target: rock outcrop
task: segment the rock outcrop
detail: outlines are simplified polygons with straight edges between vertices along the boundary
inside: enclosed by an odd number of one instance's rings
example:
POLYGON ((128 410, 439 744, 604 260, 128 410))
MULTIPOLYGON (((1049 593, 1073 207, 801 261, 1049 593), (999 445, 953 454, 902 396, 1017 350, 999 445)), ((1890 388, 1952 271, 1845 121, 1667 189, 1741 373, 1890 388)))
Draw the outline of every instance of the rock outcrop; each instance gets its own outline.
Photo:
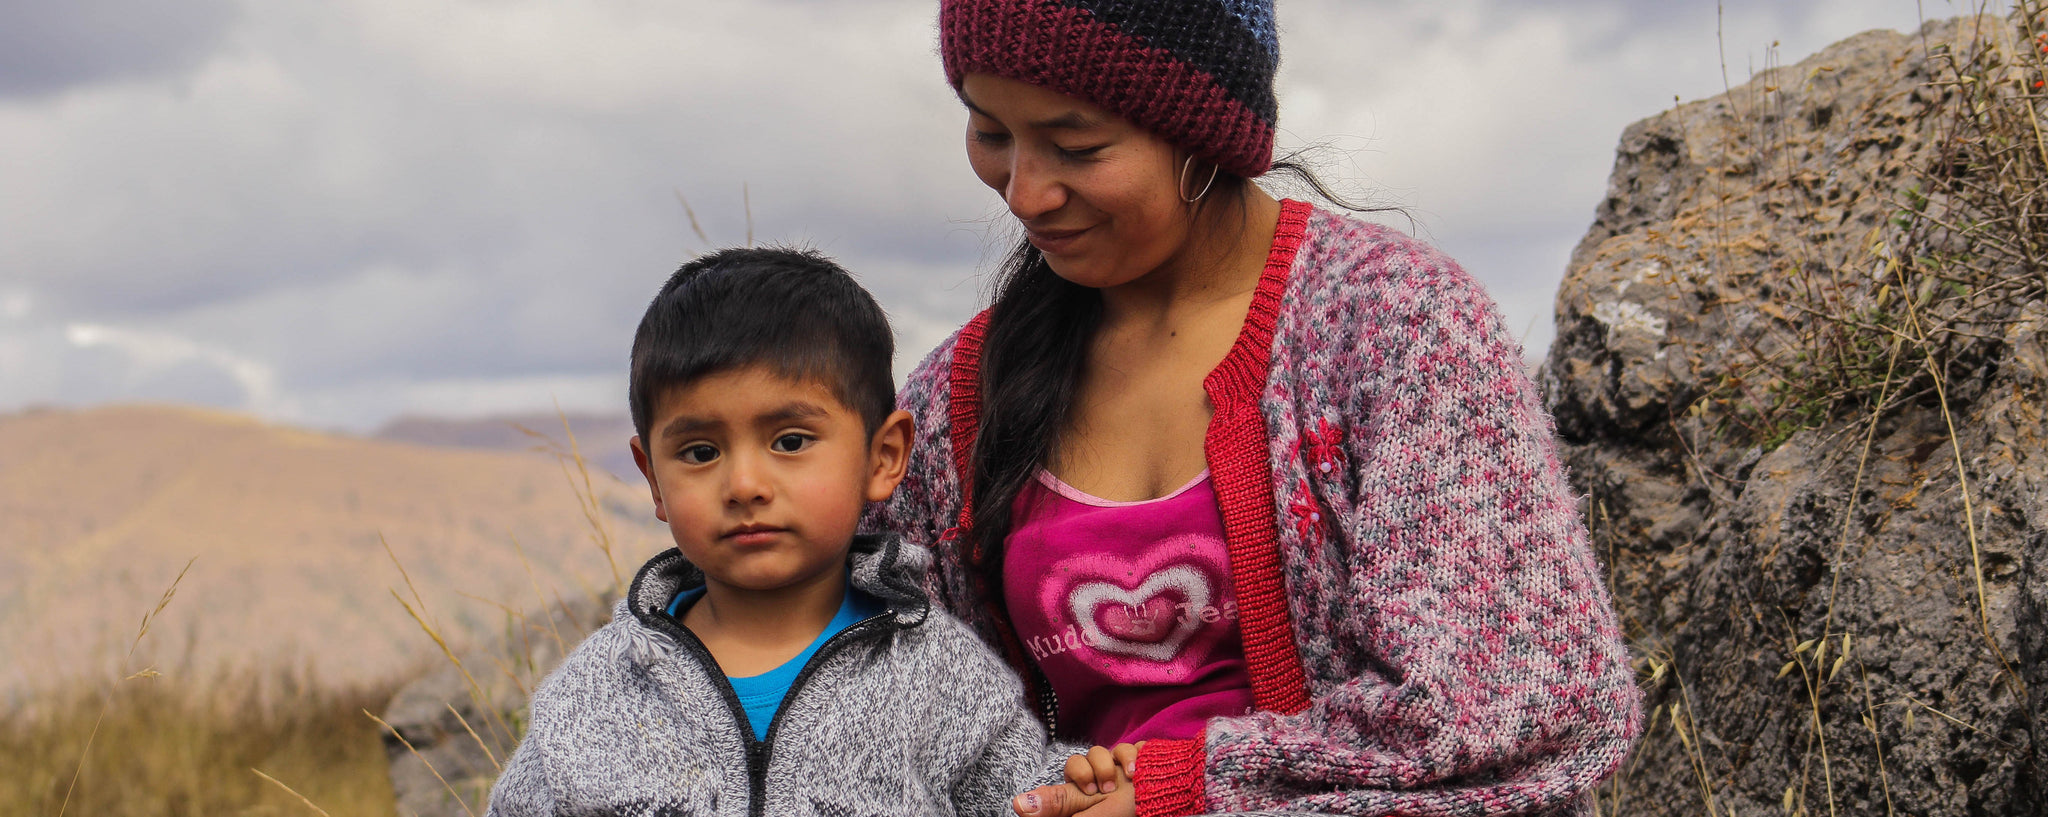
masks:
POLYGON ((1637 753, 1601 794, 1605 814, 1813 814, 2015 815, 2048 813, 2039 746, 2048 684, 2048 449, 2048 310, 2036 287, 2018 286, 1963 344, 1923 350, 1895 326, 1913 325, 1937 284, 1901 292, 1899 264, 1939 262, 1900 254, 1926 242, 1923 185, 1951 146, 1938 113, 1954 102, 1944 60, 1987 38, 2026 50, 2032 40, 1989 18, 1929 23, 1920 33, 1867 32, 1712 99, 1686 104, 1631 126, 1623 135, 1606 200, 1574 255, 1557 299, 1557 338, 1539 376, 1648 692, 1649 728, 1637 753), (1807 343, 1822 330, 1878 340, 1845 364, 1807 343), (1854 379, 1875 361, 1882 383, 1854 379), (1814 304, 1852 305, 1832 314, 1814 304))

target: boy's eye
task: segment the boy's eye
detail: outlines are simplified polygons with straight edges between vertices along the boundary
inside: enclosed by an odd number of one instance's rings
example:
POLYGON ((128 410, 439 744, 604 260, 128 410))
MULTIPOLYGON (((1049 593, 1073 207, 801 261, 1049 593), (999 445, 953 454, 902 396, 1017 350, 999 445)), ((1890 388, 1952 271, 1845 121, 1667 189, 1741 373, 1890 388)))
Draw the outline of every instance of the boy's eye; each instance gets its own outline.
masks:
POLYGON ((719 453, 717 448, 708 444, 696 444, 684 448, 680 453, 680 459, 689 464, 703 464, 713 461, 718 457, 719 453))
POLYGON ((1007 133, 980 130, 970 128, 970 138, 975 142, 990 145, 1000 145, 1006 143, 1010 137, 1007 133))
POLYGON ((812 438, 801 434, 790 433, 780 436, 771 443, 771 449, 780 453, 793 453, 803 450, 812 442, 812 438))

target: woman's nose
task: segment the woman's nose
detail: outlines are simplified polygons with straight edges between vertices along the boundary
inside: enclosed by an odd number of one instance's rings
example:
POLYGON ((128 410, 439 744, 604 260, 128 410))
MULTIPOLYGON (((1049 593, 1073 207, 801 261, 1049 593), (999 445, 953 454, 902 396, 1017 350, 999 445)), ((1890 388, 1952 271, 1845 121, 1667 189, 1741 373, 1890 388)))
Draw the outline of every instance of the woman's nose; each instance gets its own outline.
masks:
POLYGON ((1012 154, 1011 171, 1003 192, 1007 208, 1021 221, 1030 222, 1063 206, 1067 195, 1067 190, 1059 178, 1027 151, 1019 150, 1012 154))

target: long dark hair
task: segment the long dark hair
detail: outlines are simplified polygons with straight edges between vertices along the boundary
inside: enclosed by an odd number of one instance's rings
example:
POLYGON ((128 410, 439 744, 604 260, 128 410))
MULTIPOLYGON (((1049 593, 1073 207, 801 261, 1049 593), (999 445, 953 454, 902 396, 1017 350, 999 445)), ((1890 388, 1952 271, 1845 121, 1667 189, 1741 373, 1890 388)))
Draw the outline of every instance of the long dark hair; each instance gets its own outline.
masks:
MULTIPOLYGON (((999 601, 1004 543, 1011 529, 1011 508, 1037 471, 1049 461, 1067 424, 1089 348, 1102 316, 1100 291, 1059 278, 1036 248, 1024 241, 1005 259, 994 280, 994 292, 982 348, 980 372, 981 415, 970 460, 974 519, 965 541, 969 564, 999 601)), ((1334 206, 1359 213, 1391 209, 1356 204, 1334 193, 1312 170, 1289 157, 1275 162, 1270 172, 1284 175, 1334 206)), ((1242 221, 1244 189, 1251 181, 1224 171, 1195 210, 1199 220, 1211 202, 1222 201, 1236 208, 1242 221)))

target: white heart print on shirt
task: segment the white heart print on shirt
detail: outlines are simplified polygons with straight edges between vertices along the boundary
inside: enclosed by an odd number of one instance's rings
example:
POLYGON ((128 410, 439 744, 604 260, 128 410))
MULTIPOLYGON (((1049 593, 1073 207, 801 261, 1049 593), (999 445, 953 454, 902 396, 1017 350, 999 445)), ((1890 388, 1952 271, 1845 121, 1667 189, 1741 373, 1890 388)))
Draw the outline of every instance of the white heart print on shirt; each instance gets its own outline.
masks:
POLYGON ((1203 623, 1199 617, 1177 615, 1177 607, 1166 596, 1170 592, 1179 594, 1188 609, 1200 611, 1209 606, 1211 589, 1204 573, 1192 566, 1180 564, 1155 572, 1135 589, 1127 590, 1105 581, 1090 581, 1075 585, 1069 597, 1070 613, 1081 629, 1084 642, 1100 651, 1144 658, 1160 662, 1171 662, 1203 623), (1163 617, 1172 628, 1161 640, 1139 640, 1133 637, 1148 632, 1163 617), (1103 619, 1118 620, 1117 613, 1123 613, 1124 627, 1112 626, 1108 632, 1102 625, 1103 619), (1159 601, 1167 601, 1163 616, 1156 609, 1159 601), (1106 603, 1120 606, 1107 611, 1102 608, 1106 603))

